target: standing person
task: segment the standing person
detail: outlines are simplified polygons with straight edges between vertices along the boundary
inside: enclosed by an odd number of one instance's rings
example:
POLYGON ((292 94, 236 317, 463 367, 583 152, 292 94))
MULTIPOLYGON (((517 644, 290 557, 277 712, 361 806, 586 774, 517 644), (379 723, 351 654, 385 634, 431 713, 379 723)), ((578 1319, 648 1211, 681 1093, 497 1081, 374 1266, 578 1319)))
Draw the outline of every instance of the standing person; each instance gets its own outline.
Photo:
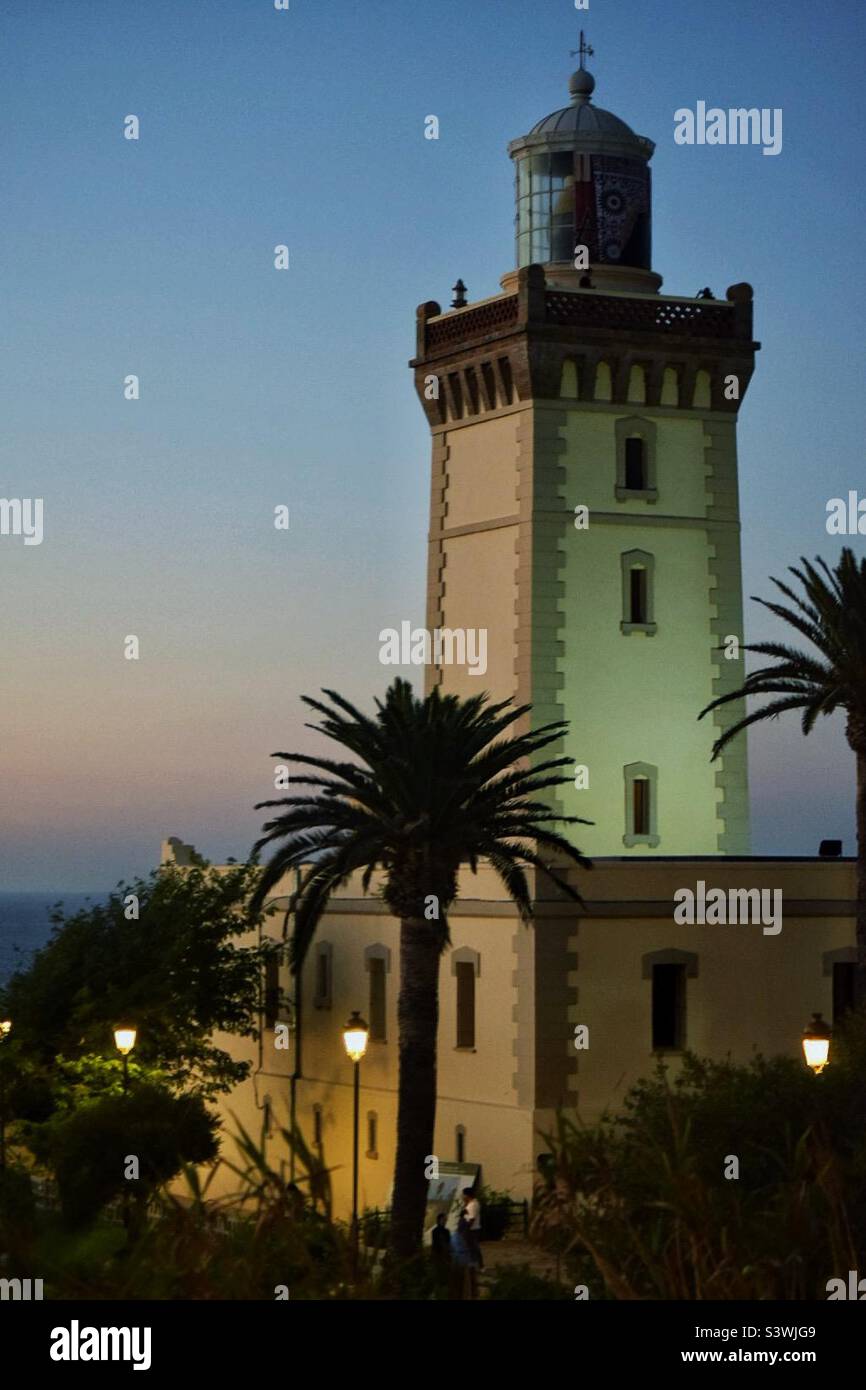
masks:
POLYGON ((464 1208, 464 1214, 468 1222, 472 1240, 474 1240, 477 1250, 479 1267, 483 1267, 483 1260, 480 1249, 481 1213, 481 1204, 476 1196, 473 1188, 465 1188, 462 1193, 464 1208))
POLYGON ((459 1300, 475 1297, 475 1277, 476 1271, 474 1250, 472 1246, 469 1223, 466 1217, 465 1210, 461 1210, 457 1226, 451 1238, 450 1246, 451 1254, 451 1281, 452 1297, 459 1300))
POLYGON ((462 1194, 464 1207, 460 1219, 466 1223, 466 1239, 469 1247, 471 1258, 470 1268, 471 1276, 472 1297, 477 1297, 478 1287, 478 1270, 483 1267, 483 1259, 480 1242, 481 1218, 481 1205, 472 1188, 464 1188, 462 1194))
POLYGON ((446 1215, 440 1212, 436 1218, 436 1223, 431 1232, 431 1248, 437 1284, 443 1286, 447 1284, 452 1261, 451 1236, 446 1226, 446 1215))

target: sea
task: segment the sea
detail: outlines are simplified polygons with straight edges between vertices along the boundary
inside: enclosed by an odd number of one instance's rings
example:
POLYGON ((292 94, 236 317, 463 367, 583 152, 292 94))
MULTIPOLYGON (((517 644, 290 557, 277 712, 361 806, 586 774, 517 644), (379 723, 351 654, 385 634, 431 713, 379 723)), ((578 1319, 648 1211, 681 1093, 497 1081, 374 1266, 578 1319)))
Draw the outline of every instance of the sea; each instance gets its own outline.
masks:
POLYGON ((53 929, 49 913, 60 903, 66 916, 70 916, 85 906, 106 900, 108 894, 73 892, 0 892, 0 986, 16 971, 26 967, 36 950, 47 942, 53 929))

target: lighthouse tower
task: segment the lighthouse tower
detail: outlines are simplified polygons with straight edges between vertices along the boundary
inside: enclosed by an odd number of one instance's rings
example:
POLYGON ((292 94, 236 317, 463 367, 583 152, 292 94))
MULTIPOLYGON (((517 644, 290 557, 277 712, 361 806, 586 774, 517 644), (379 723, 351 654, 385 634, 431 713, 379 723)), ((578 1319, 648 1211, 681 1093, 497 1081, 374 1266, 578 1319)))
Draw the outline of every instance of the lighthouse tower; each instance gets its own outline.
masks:
POLYGON ((482 690, 532 705, 532 725, 566 718, 570 727, 558 750, 574 761, 574 778, 558 796, 558 809, 594 821, 575 836, 584 852, 597 856, 744 854, 749 849, 746 740, 737 740, 712 764, 712 742, 743 710, 734 703, 699 723, 696 715, 713 697, 742 683, 742 610, 736 439, 737 414, 753 370, 752 289, 735 284, 723 298, 665 296, 651 264, 651 141, 593 102, 595 80, 585 67, 583 41, 580 66, 570 79, 570 101, 508 147, 516 172, 516 267, 501 279, 501 293, 445 311, 431 301, 418 308, 415 383, 433 437, 427 628, 487 631, 487 667, 483 675, 459 663, 429 668, 429 682, 464 695, 482 690))

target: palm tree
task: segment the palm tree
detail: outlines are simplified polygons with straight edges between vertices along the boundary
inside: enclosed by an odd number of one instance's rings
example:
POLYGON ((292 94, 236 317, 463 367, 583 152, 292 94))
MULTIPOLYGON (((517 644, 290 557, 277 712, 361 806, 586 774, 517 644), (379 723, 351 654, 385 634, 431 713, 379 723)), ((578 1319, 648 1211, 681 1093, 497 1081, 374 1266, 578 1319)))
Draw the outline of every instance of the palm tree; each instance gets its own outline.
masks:
POLYGON ((457 894, 459 868, 485 859, 497 873, 525 923, 532 918, 532 900, 525 869, 541 869, 573 900, 581 897, 542 857, 543 850, 583 867, 590 866, 577 849, 551 827, 554 822, 577 823, 581 818, 558 816, 533 796, 566 780, 559 770, 571 761, 563 755, 530 765, 541 750, 562 736, 566 725, 560 721, 520 735, 507 732, 531 707, 488 703, 486 694, 464 699, 435 690, 424 699, 416 698, 408 682, 397 679, 369 718, 332 690, 322 691, 329 704, 304 696, 304 702, 321 716, 321 723, 308 725, 348 751, 353 761, 279 752, 271 755, 315 770, 294 780, 310 790, 259 806, 283 808, 264 828, 253 855, 267 845, 279 844, 263 870, 251 909, 258 911, 274 885, 293 867, 302 871, 290 903, 294 924, 291 954, 293 970, 299 971, 331 894, 355 871, 361 870, 364 892, 378 869, 382 872, 382 896, 400 925, 399 1072, 397 1143, 390 1241, 395 1256, 410 1256, 420 1245, 426 1201, 425 1162, 434 1149, 439 961, 449 939, 447 913, 457 894))
POLYGON ((774 695, 779 697, 731 725, 714 744, 713 759, 744 727, 794 709, 802 710, 802 731, 808 736, 819 717, 842 709, 846 715, 846 737, 856 759, 857 886, 856 933, 858 958, 855 973, 857 1001, 866 1003, 866 560, 857 561, 851 549, 845 547, 834 570, 818 557, 814 566, 801 557, 801 569, 788 567, 804 590, 805 598, 777 579, 771 580, 793 607, 759 598, 755 600, 796 629, 817 649, 817 656, 780 642, 760 642, 744 648, 771 658, 777 663, 751 672, 740 688, 715 699, 700 713, 699 718, 722 705, 752 695, 774 695))

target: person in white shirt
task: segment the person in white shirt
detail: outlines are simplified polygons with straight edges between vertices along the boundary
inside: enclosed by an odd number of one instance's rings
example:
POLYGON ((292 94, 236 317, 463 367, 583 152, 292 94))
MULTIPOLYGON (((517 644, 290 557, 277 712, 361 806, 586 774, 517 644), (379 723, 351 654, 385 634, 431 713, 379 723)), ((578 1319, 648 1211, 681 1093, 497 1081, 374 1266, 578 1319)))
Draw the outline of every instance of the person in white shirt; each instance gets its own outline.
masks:
POLYGON ((464 1206, 464 1210, 471 1230, 476 1231, 480 1231, 481 1225, 481 1208, 480 1203, 474 1194, 474 1189, 468 1188, 463 1190, 464 1206))
POLYGON ((471 1254, 471 1277, 472 1297, 478 1297, 477 1270, 484 1267, 480 1244, 481 1214, 481 1206, 472 1188, 467 1188, 462 1191, 463 1207, 462 1215, 468 1228, 466 1234, 471 1254))

